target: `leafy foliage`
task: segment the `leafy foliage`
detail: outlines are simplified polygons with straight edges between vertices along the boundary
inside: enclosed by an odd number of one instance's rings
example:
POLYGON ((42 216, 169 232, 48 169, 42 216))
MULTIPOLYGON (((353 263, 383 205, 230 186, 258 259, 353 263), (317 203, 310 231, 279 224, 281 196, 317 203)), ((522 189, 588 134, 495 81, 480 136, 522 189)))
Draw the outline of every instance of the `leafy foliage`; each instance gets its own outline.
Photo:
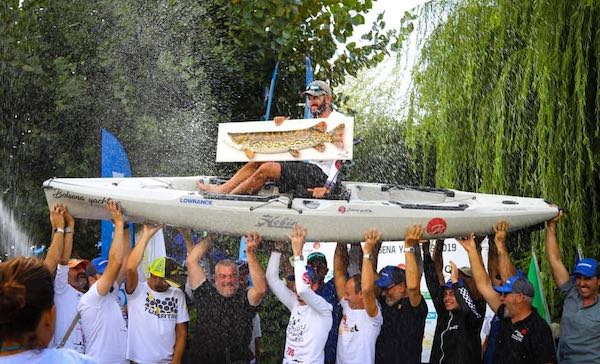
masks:
MULTIPOLYGON (((597 191, 600 181, 598 177, 600 134, 598 119, 600 112, 600 97, 597 91, 600 62, 599 4, 592 1, 500 1, 494 2, 466 0, 429 4, 421 9, 423 16, 447 17, 426 41, 418 64, 415 69, 409 116, 407 120, 407 140, 414 158, 424 162, 423 183, 429 174, 435 174, 435 183, 440 186, 495 193, 544 197, 566 209, 568 217, 558 229, 565 265, 574 262, 575 246, 580 243, 586 256, 598 256, 600 252, 595 242, 600 238, 598 209, 600 201, 597 191)), ((529 241, 522 236, 511 247, 516 257, 527 261, 529 241)), ((538 251, 544 249, 543 232, 532 235, 531 244, 538 251)), ((548 263, 542 262, 546 285, 552 286, 548 263)))

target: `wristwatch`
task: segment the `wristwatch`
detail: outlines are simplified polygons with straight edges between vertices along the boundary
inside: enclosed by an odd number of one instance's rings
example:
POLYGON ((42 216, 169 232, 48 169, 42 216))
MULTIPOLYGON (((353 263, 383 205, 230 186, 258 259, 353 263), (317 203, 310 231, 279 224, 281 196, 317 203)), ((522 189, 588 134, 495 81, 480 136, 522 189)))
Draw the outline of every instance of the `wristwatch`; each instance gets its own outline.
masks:
POLYGON ((363 259, 371 259, 371 254, 369 253, 363 253, 363 259))
POLYGON ((413 246, 407 247, 405 246, 404 250, 405 254, 407 252, 414 253, 415 251, 415 247, 413 246))
POLYGON ((292 257, 292 261, 296 262, 297 261, 304 261, 304 259, 303 255, 299 255, 301 256, 294 256, 292 257))
POLYGON ((56 232, 63 233, 64 235, 65 231, 63 228, 54 228, 53 231, 53 233, 58 233, 56 232))
POLYGON ((73 229, 69 227, 65 227, 64 229, 64 233, 74 233, 74 229, 73 229))

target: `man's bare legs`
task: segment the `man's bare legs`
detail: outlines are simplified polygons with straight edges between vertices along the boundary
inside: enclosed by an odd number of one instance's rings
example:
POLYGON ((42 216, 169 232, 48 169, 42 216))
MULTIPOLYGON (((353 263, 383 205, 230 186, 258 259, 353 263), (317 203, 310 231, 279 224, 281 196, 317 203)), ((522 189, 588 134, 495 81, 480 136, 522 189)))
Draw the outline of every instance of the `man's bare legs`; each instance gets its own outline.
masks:
POLYGON ((237 171, 235 175, 225 183, 221 185, 204 184, 199 182, 197 184, 198 188, 203 191, 214 193, 231 193, 231 191, 254 174, 263 163, 261 162, 247 162, 241 169, 237 171))
POLYGON ((258 167, 258 168, 251 176, 241 183, 230 192, 232 194, 255 194, 269 181, 278 181, 281 176, 281 164, 276 162, 265 162, 258 167))

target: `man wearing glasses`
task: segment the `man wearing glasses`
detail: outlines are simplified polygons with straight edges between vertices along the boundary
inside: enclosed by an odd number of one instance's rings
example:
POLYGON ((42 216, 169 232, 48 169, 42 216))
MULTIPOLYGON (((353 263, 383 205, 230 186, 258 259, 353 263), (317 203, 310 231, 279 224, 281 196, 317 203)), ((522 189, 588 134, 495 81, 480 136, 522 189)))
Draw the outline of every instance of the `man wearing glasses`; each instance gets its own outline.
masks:
POLYGON ((498 364, 509 363, 513 364, 540 363, 556 363, 556 357, 552 335, 550 327, 532 306, 532 300, 534 296, 534 290, 532 285, 522 273, 518 273, 507 280, 504 285, 493 287, 488 275, 485 271, 480 254, 477 248, 473 234, 469 236, 458 240, 468 253, 472 271, 478 289, 488 304, 500 319, 500 328, 497 336, 493 362, 498 364))

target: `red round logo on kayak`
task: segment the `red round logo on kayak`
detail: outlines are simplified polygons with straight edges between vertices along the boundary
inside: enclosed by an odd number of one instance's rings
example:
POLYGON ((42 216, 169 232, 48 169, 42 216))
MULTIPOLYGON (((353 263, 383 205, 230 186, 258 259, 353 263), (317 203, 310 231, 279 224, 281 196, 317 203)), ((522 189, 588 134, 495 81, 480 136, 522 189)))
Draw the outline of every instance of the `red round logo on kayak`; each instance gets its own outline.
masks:
POLYGON ((345 206, 341 206, 338 208, 338 212, 343 214, 344 213, 346 212, 346 208, 345 206))
POLYGON ((445 220, 441 218, 433 218, 427 223, 426 230, 428 234, 435 236, 443 234, 446 230, 447 226, 447 224, 445 220))
POLYGON ((320 242, 317 242, 313 243, 313 249, 318 250, 320 247, 320 242))

